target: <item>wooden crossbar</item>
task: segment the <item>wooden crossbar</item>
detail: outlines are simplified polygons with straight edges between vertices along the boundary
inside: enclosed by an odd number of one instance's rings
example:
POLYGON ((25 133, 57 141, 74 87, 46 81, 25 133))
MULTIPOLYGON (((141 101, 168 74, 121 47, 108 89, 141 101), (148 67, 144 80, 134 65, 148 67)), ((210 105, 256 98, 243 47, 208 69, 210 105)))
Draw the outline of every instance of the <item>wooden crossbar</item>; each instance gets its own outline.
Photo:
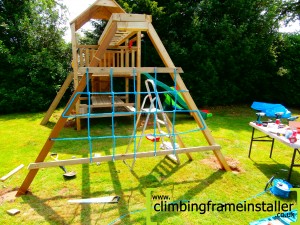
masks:
MULTIPOLYGON (((174 73, 174 68, 175 68, 176 69, 176 73, 183 73, 183 71, 181 67, 173 67, 173 68, 169 67, 134 67, 136 68, 130 67, 113 67, 113 74, 132 74, 134 68, 137 74, 138 73, 144 73, 142 72, 151 73, 174 73)), ((99 75, 109 76, 109 75, 111 68, 105 67, 79 67, 78 70, 79 73, 82 74, 86 73, 86 69, 88 68, 90 74, 91 73, 99 75)))
MULTIPOLYGON (((92 162, 103 162, 117 160, 123 160, 137 158, 153 157, 156 153, 156 156, 160 156, 172 154, 175 153, 173 149, 169 150, 160 150, 155 153, 154 151, 146 152, 130 153, 114 155, 95 157, 92 158, 92 162)), ((41 162, 33 163, 29 164, 28 169, 30 170, 44 168, 55 167, 67 165, 85 164, 90 163, 90 158, 80 158, 78 159, 73 159, 56 161, 46 162, 41 162)), ((221 149, 220 145, 214 145, 210 146, 205 146, 186 148, 177 149, 175 150, 177 154, 187 153, 192 152, 207 151, 212 150, 216 150, 216 151, 221 149)))
POLYGON ((40 124, 43 125, 47 124, 54 111, 57 107, 62 98, 66 91, 72 81, 74 76, 73 73, 70 73, 67 77, 60 89, 52 103, 47 111, 47 112, 44 117, 40 124))

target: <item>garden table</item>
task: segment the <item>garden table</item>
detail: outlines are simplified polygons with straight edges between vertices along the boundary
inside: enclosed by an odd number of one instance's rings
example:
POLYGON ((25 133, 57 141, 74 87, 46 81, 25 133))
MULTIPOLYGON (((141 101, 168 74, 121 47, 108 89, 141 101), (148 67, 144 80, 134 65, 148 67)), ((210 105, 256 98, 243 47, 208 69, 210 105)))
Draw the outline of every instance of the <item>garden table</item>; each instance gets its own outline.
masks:
POLYGON ((250 158, 251 153, 252 145, 254 141, 263 142, 271 142, 270 156, 269 156, 271 159, 275 140, 279 141, 289 147, 293 149, 294 149, 290 167, 289 169, 287 181, 290 181, 292 171, 293 167, 300 167, 300 164, 295 163, 296 154, 300 154, 299 147, 300 149, 300 134, 296 135, 297 140, 295 143, 291 143, 289 139, 285 137, 285 133, 290 129, 288 125, 282 128, 278 128, 278 125, 274 123, 268 123, 268 126, 258 125, 254 122, 250 122, 249 125, 253 128, 248 156, 250 158), (265 134, 263 135, 265 136, 255 136, 255 131, 257 130, 265 134))

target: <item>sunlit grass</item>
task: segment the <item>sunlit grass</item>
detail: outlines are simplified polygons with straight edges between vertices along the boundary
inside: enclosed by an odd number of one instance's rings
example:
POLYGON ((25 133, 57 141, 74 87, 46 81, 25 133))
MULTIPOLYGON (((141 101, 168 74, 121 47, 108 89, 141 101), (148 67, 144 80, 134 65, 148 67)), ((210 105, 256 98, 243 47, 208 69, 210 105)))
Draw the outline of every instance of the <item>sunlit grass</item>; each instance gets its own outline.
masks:
MULTIPOLYGON (((268 193, 255 197, 259 193, 263 192, 267 181, 274 175, 278 178, 286 179, 293 151, 282 144, 276 142, 273 153, 273 159, 269 158, 270 143, 254 143, 251 159, 247 158, 252 128, 247 124, 256 118, 254 113, 248 105, 243 107, 222 107, 210 109, 213 114, 206 122, 217 144, 221 145, 224 156, 229 160, 236 160, 241 173, 224 172, 203 162, 207 159, 213 159, 215 155, 211 152, 192 153, 193 161, 189 161, 185 154, 180 155, 181 165, 176 165, 162 157, 156 157, 137 159, 133 171, 121 161, 86 164, 66 166, 67 171, 76 171, 77 175, 76 179, 66 181, 63 177, 63 171, 55 167, 40 170, 30 187, 31 195, 22 196, 11 202, 1 202, 0 207, 0 224, 145 224, 147 214, 145 210, 146 204, 146 188, 155 188, 154 194, 170 196, 170 202, 182 200, 198 203, 205 203, 210 200, 216 203, 223 203, 228 202, 237 203, 246 200, 255 203, 264 202, 273 202, 279 198, 268 193), (80 205, 67 203, 70 199, 102 197, 116 195, 121 197, 118 204, 92 204, 80 205), (20 214, 13 216, 8 215, 5 211, 12 208, 17 208, 21 210, 20 214)), ((16 114, 0 116, 0 176, 4 175, 21 164, 26 166, 34 161, 44 144, 60 113, 58 110, 46 127, 39 124, 44 114, 16 114)), ((252 221, 276 214, 273 212, 207 212, 203 214, 196 212, 157 212, 151 209, 151 219, 162 224, 247 224, 252 221)), ((70 142, 57 141, 51 151, 58 153, 59 159, 65 159, 89 157, 89 147, 87 141, 78 140, 70 142)), ((92 119, 91 136, 102 136, 111 135, 111 119, 92 119)), ((3 192, 20 186, 28 171, 24 168, 1 184, 1 191, 3 192)), ((112 139, 102 139, 93 142, 93 153, 98 153, 102 155, 110 155, 114 152, 112 139)), ((133 118, 116 118, 117 122, 115 134, 120 136, 131 135, 133 128, 133 118)), ((201 131, 181 135, 182 139, 186 146, 208 145, 201 131)), ((179 115, 176 119, 176 130, 180 132, 197 128, 190 115, 179 115)), ((72 126, 62 130, 59 137, 83 137, 87 135, 87 130, 76 131, 72 126)), ((120 154, 125 153, 129 142, 129 138, 121 138, 116 140, 116 153, 120 154)), ((142 137, 140 151, 153 151, 154 147, 152 142, 142 137)), ((299 184, 300 170, 296 168, 293 172, 291 183, 299 184)), ((296 203, 296 194, 292 192, 289 199, 279 199, 283 202, 296 203)), ((153 127, 149 126, 144 133, 153 133, 153 127)), ((134 141, 128 151, 133 152, 134 141)), ((292 110, 293 114, 299 114, 298 110, 292 110)), ((49 155, 45 161, 53 161, 49 155)), ((131 165, 132 160, 125 160, 131 165)), ((141 134, 141 126, 137 131, 141 134)), ((158 152, 160 142, 156 147, 158 152)))

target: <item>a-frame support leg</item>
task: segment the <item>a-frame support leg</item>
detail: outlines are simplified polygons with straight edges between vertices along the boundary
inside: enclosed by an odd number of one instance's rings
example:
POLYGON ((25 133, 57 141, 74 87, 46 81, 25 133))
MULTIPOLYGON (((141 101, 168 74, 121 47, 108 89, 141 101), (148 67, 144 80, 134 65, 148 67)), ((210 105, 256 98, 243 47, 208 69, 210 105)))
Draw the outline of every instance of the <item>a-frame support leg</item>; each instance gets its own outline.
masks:
MULTIPOLYGON (((181 138, 180 135, 177 135, 176 137, 179 144, 180 148, 184 148, 186 147, 181 138)), ((172 124, 172 125, 171 129, 173 128, 174 124, 173 124, 172 123, 168 116, 166 116, 167 119, 169 124, 172 124)), ((192 161, 192 155, 191 157, 190 153, 187 152, 186 154, 190 161, 192 161)), ((176 133, 177 133, 176 129, 175 132, 176 133)))
MULTIPOLYGON (((67 118, 61 116, 56 124, 53 129, 48 139, 44 145, 35 162, 43 162, 52 147, 54 143, 52 139, 57 137, 64 126, 65 122, 66 122, 67 118)), ((117 23, 112 23, 109 27, 110 31, 101 41, 99 44, 99 47, 90 64, 90 68, 96 66, 103 56, 105 52, 117 29, 117 23)), ((64 113, 67 117, 71 112, 74 107, 80 96, 77 92, 83 92, 85 88, 87 83, 87 78, 85 73, 79 83, 76 89, 73 93, 67 105, 68 107, 70 105, 68 111, 64 113), (70 103, 73 98, 72 105, 70 103)), ((16 196, 24 195, 35 177, 38 171, 37 169, 33 169, 35 170, 30 170, 28 174, 17 193, 16 196)), ((91 78, 92 74, 89 74, 89 79, 91 78)))
POLYGON ((54 111, 59 103, 63 96, 73 79, 73 73, 70 73, 67 77, 60 89, 52 103, 47 111, 47 112, 44 117, 40 124, 43 125, 47 124, 47 123, 52 115, 54 111))
MULTIPOLYGON (((150 22, 149 24, 148 31, 148 35, 156 49, 156 50, 166 66, 172 68, 176 68, 165 48, 154 28, 152 24, 150 22)), ((220 150, 212 150, 215 155, 222 168, 226 170, 227 171, 231 171, 231 170, 226 161, 223 155, 220 150)), ((196 111, 198 109, 191 96, 189 92, 181 92, 182 95, 190 110, 196 111)), ((171 74, 172 79, 175 80, 176 78, 176 83, 180 90, 187 90, 187 89, 180 75, 178 73, 177 75, 171 74)), ((216 144, 214 139, 210 132, 207 128, 203 130, 201 130, 210 146, 216 144)), ((206 127, 204 120, 199 117, 202 115, 198 115, 196 112, 192 112, 192 114, 199 127, 202 128, 206 127)))
MULTIPOLYGON (((47 156, 54 143, 55 142, 51 139, 58 137, 58 136, 60 132, 63 128, 67 118, 61 116, 56 124, 53 129, 49 137, 45 143, 43 147, 35 161, 36 163, 39 162, 43 162, 47 156)), ((16 196, 20 196, 21 195, 26 194, 27 191, 29 187, 36 175, 38 171, 38 169, 32 169, 34 170, 30 170, 22 184, 17 193, 16 196)), ((71 112, 75 104, 80 96, 78 95, 74 95, 78 92, 82 92, 86 86, 86 73, 82 78, 76 90, 75 90, 68 103, 67 106, 69 105, 71 100, 75 97, 74 101, 72 103, 69 108, 69 109, 66 113, 66 115, 70 115, 71 112)))

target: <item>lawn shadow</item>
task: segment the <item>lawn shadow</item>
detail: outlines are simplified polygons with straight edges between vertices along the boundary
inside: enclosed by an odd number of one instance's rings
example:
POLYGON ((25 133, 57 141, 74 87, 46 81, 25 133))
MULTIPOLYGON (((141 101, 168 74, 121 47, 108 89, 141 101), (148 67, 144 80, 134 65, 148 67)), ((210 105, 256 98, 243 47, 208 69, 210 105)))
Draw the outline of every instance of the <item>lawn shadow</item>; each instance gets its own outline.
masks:
MULTIPOLYGON (((90 177, 89 164, 82 164, 82 198, 87 198, 91 196, 90 183, 90 177)), ((87 225, 91 224, 91 208, 90 204, 81 204, 81 224, 85 224, 87 225)), ((83 155, 83 157, 87 157, 87 155, 83 155)))
MULTIPOLYGON (((253 164, 260 170, 261 170, 263 174, 267 177, 265 181, 267 187, 267 183, 273 175, 274 179, 278 179, 287 180, 289 169, 289 167, 283 164, 273 164, 257 163, 253 164)), ((291 180, 288 182, 294 186, 292 187, 299 187, 299 183, 300 173, 296 171, 293 170, 292 173, 291 180)), ((283 200, 289 202, 297 201, 297 196, 296 192, 290 192, 289 197, 287 198, 282 199, 283 200)), ((274 185, 273 182, 269 184, 267 188, 271 188, 274 185)), ((280 196, 275 196, 280 199, 281 199, 280 196)))
MULTIPOLYGON (((213 173, 206 178, 198 181, 196 185, 177 198, 172 200, 173 201, 168 203, 172 203, 182 201, 189 201, 195 196, 199 193, 204 191, 206 189, 217 180, 221 179, 223 174, 227 172, 223 171, 220 170, 213 173)), ((160 212, 153 216, 152 215, 151 221, 160 223, 161 222, 171 217, 177 216, 182 212, 178 212, 172 211, 172 213, 168 212, 160 212)), ((177 185, 178 183, 177 184, 176 182, 171 185, 177 185)), ((186 182, 181 182, 184 183, 188 183, 186 182)), ((170 183, 171 184, 166 184, 168 185, 172 184, 170 183)))
MULTIPOLYGON (((139 183, 138 187, 123 190, 124 191, 135 190, 139 190, 142 195, 146 196, 144 189, 149 188, 158 188, 162 186, 167 187, 172 186, 172 193, 176 185, 188 184, 195 183, 196 185, 178 198, 173 200, 173 202, 183 200, 190 199, 207 188, 217 180, 222 178, 222 175, 226 172, 220 170, 212 174, 208 178, 190 181, 170 182, 166 182, 167 178, 168 178, 182 168, 189 164, 192 161, 187 161, 182 164, 173 164, 166 156, 150 171, 148 175, 144 176, 139 176, 134 170, 130 170, 131 174, 136 178, 139 183), (159 180, 156 175, 155 177, 155 173, 161 175, 159 180)), ((121 217, 117 220, 122 220, 123 224, 132 224, 133 221, 129 221, 130 214, 133 212, 129 212, 127 206, 123 211, 119 210, 121 217)), ((178 215, 179 213, 174 212, 171 216, 169 213, 160 213, 155 216, 150 220, 157 221, 161 222, 169 217, 178 215)), ((119 185, 119 181, 115 180, 114 184, 115 190, 119 185)), ((173 199, 173 192, 172 197, 173 199)))
MULTIPOLYGON (((123 191, 122 186, 122 185, 120 181, 119 174, 119 172, 116 167, 115 162, 110 161, 109 160, 108 165, 110 172, 111 178, 113 185, 114 190, 116 195, 118 195, 120 198, 118 205, 119 215, 126 215, 130 213, 129 210, 128 205, 125 199, 124 189, 123 191)), ((122 224, 132 224, 129 217, 126 217, 128 216, 120 218, 122 224)), ((105 151, 107 155, 109 153, 109 149, 107 149, 105 151)))
POLYGON ((50 224, 56 225, 57 224, 68 224, 60 215, 55 212, 55 210, 47 204, 45 203, 48 199, 47 200, 38 198, 37 196, 31 194, 27 196, 22 196, 23 201, 27 204, 33 209, 41 216, 50 224))
POLYGON ((133 176, 138 180, 139 184, 138 188, 140 192, 144 197, 145 195, 144 190, 142 189, 149 188, 157 187, 161 186, 164 181, 179 170, 184 167, 192 161, 186 161, 185 163, 181 164, 176 164, 170 160, 166 157, 164 157, 150 172, 148 175, 139 177, 137 173, 132 169, 130 171, 133 176), (159 180, 154 174, 156 173, 159 177, 159 180))
POLYGON ((43 115, 42 117, 42 113, 14 113, 12 114, 4 114, 0 116, 0 121, 6 121, 20 119, 25 119, 29 121, 36 121, 37 119, 41 119, 42 121, 43 115))
MULTIPOLYGON (((287 180, 290 167, 286 166, 288 165, 277 163, 271 164, 259 163, 255 162, 254 164, 266 177, 266 182, 273 176, 276 178, 280 179, 287 180)), ((296 168, 294 167, 292 171, 290 183, 295 186, 299 186, 300 174, 299 172, 295 170, 296 168)))
POLYGON ((43 126, 50 129, 53 129, 56 124, 55 122, 49 121, 45 124, 40 126, 43 126))

